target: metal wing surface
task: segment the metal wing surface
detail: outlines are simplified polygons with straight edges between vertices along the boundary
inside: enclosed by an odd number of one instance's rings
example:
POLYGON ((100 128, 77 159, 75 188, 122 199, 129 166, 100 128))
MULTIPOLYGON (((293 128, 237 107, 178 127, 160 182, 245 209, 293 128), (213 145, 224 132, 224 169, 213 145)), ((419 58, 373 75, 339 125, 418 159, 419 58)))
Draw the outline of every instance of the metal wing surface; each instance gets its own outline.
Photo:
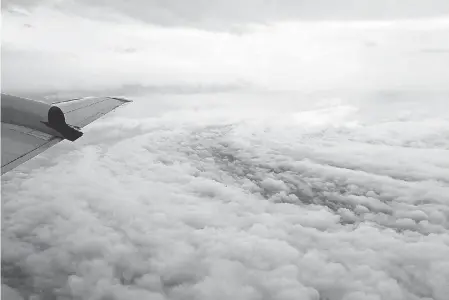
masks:
POLYGON ((1 151, 1 173, 3 174, 11 170, 55 145, 59 142, 65 139, 64 131, 57 131, 64 127, 52 126, 51 112, 53 107, 59 107, 64 114, 65 120, 55 120, 63 123, 67 126, 77 130, 91 123, 122 105, 132 101, 123 98, 107 97, 88 97, 58 102, 50 104, 13 96, 2 94, 1 151))
POLYGON ((1 122, 1 161, 2 165, 1 170, 1 175, 11 170, 60 142, 62 138, 58 137, 25 127, 1 122))
POLYGON ((63 101, 59 102, 54 102, 53 105, 58 106, 63 112, 65 116, 67 123, 71 125, 76 126, 81 128, 91 123, 106 114, 117 108, 122 105, 132 101, 123 98, 111 97, 86 97, 88 98, 83 98, 63 101))

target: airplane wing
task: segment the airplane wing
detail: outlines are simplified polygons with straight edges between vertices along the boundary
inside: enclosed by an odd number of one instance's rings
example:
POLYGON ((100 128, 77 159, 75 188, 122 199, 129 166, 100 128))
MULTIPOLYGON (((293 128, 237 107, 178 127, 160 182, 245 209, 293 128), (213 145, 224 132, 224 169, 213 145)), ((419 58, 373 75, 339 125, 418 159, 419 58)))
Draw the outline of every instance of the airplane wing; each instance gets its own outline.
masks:
POLYGON ((2 165, 1 170, 2 175, 51 147, 64 139, 62 138, 54 136, 25 127, 1 122, 1 161, 2 165))
POLYGON ((84 97, 86 98, 81 98, 57 102, 52 103, 52 104, 61 108, 68 124, 81 128, 87 125, 120 106, 131 101, 123 98, 113 97, 84 97))
POLYGON ((1 122, 1 161, 2 165, 1 170, 2 175, 60 142, 65 139, 74 141, 83 135, 80 129, 122 105, 131 101, 126 99, 113 97, 87 97, 57 102, 50 104, 19 97, 3 94, 1 94, 2 117, 1 122))

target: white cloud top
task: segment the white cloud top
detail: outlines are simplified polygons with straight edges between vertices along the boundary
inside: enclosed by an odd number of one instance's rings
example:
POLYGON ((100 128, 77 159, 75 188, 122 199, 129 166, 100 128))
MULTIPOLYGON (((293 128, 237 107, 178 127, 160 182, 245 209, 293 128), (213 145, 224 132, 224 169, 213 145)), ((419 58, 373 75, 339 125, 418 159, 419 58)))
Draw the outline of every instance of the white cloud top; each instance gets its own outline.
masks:
MULTIPOLYGON (((223 102, 208 98, 214 105, 193 101, 194 96, 182 96, 178 104, 169 96, 149 101, 142 99, 118 112, 121 116, 111 117, 92 125, 80 143, 64 143, 2 178, 3 219, 2 254, 5 281, 26 295, 38 294, 45 299, 51 296, 88 299, 211 299, 298 299, 445 299, 448 292, 449 210, 448 196, 449 188, 449 118, 436 110, 448 109, 448 101, 429 100, 430 106, 416 111, 413 100, 391 101, 396 110, 392 116, 376 101, 359 104, 349 101, 334 101, 323 109, 309 103, 309 111, 291 111, 292 106, 280 106, 275 110, 241 102, 232 108, 226 106, 236 95, 229 94, 223 102), (176 107, 151 118, 138 117, 132 110, 149 110, 155 103, 165 101, 176 107), (408 117, 398 118, 406 110, 408 117), (245 104, 253 108, 245 111, 245 104), (233 113, 241 107, 241 114, 233 113)), ((277 103, 284 104, 280 95, 277 103)))

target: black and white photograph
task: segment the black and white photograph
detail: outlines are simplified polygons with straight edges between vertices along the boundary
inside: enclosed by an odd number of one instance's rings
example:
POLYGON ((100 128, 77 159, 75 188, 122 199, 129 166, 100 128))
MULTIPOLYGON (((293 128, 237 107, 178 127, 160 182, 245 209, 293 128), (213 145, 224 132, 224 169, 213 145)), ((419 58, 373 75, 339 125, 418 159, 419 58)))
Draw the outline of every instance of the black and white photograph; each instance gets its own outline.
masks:
POLYGON ((449 0, 2 0, 1 13, 1 300, 449 300, 449 0))

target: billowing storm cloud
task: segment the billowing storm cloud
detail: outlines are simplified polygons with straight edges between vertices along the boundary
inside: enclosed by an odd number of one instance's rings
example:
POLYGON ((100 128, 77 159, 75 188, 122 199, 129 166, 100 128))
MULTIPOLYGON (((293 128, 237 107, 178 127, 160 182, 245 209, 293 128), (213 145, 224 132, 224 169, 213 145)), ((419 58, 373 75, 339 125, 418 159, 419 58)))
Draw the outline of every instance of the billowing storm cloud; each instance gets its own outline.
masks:
MULTIPOLYGON (((449 288, 449 103, 447 57, 449 20, 437 15, 408 19, 335 21, 287 20, 270 25, 248 25, 244 32, 219 32, 190 27, 161 27, 115 11, 96 20, 55 7, 26 5, 3 13, 2 44, 2 85, 7 91, 51 99, 86 94, 116 93, 132 97, 135 101, 85 128, 85 135, 75 143, 63 142, 2 177, 2 282, 27 299, 277 299, 345 300, 362 299, 446 300, 449 288)), ((76 6, 84 12, 92 8, 76 6)))

